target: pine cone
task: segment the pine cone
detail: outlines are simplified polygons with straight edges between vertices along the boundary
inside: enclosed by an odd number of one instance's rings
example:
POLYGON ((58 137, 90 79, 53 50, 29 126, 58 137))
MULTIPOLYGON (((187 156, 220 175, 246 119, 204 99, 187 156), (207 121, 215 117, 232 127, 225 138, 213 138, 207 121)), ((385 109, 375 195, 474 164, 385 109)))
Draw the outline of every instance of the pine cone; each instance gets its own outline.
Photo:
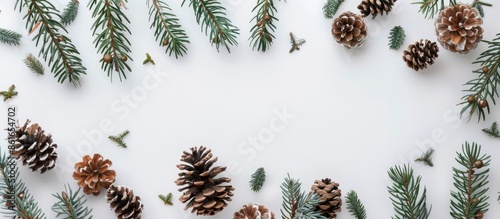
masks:
POLYGON ((439 47, 437 46, 436 42, 431 42, 427 40, 421 40, 409 45, 406 51, 405 49, 402 59, 406 62, 407 66, 417 71, 423 69, 427 68, 427 65, 433 65, 434 61, 438 56, 439 47))
POLYGON ((88 195, 92 194, 96 196, 100 195, 101 187, 106 189, 115 181, 116 171, 108 169, 112 164, 111 160, 105 159, 99 154, 94 154, 92 158, 88 155, 84 156, 82 162, 75 163, 75 171, 73 174, 73 178, 77 181, 79 186, 83 188, 84 193, 88 195))
POLYGON ((15 135, 8 137, 9 141, 14 140, 12 156, 22 160, 23 164, 28 166, 33 172, 40 170, 41 174, 55 167, 58 156, 56 151, 57 145, 53 143, 51 134, 46 134, 44 130, 36 123, 29 126, 30 120, 27 120, 24 125, 20 127, 17 124, 15 131, 15 135))
POLYGON ((132 189, 122 186, 115 186, 113 183, 107 190, 106 195, 106 199, 110 206, 111 210, 113 210, 119 219, 140 219, 141 217, 144 206, 141 201, 140 197, 135 195, 132 189))
POLYGON ((357 47, 362 45, 364 41, 367 36, 367 27, 362 16, 353 13, 349 11, 343 13, 333 21, 331 33, 337 42, 343 45, 347 48, 352 48, 357 47))
POLYGON ((312 191, 319 195, 320 203, 316 206, 316 210, 320 212, 324 216, 329 219, 336 218, 336 213, 341 211, 342 200, 341 199, 341 190, 338 188, 339 184, 335 182, 328 178, 321 180, 316 180, 311 188, 312 191))
POLYGON ((179 189, 179 191, 188 190, 178 199, 183 203, 187 203, 185 209, 192 208, 192 213, 196 212, 197 215, 214 215, 223 210, 223 208, 227 206, 226 202, 231 201, 232 191, 235 189, 230 185, 220 185, 220 184, 232 181, 229 177, 214 178, 220 173, 226 170, 226 167, 218 166, 211 168, 213 164, 217 161, 217 157, 212 158, 211 150, 202 146, 198 149, 197 147, 190 148, 191 152, 187 152, 185 151, 180 160, 188 164, 178 164, 177 167, 184 172, 179 173, 179 178, 174 182, 179 186, 185 186, 179 189))
POLYGON ((372 19, 376 17, 378 14, 383 15, 385 11, 386 15, 391 11, 394 4, 397 0, 363 0, 357 7, 360 11, 363 17, 366 17, 371 14, 372 15, 372 19))
POLYGON ((234 215, 233 219, 274 219, 275 217, 273 212, 272 212, 267 208, 263 205, 255 204, 247 204, 242 207, 242 209, 237 212, 234 213, 234 215))
POLYGON ((483 30, 481 26, 483 21, 478 11, 474 8, 467 4, 461 4, 461 3, 454 6, 449 6, 441 11, 435 22, 435 32, 438 37, 438 41, 447 50, 458 53, 465 54, 476 48, 478 44, 483 38, 483 30))

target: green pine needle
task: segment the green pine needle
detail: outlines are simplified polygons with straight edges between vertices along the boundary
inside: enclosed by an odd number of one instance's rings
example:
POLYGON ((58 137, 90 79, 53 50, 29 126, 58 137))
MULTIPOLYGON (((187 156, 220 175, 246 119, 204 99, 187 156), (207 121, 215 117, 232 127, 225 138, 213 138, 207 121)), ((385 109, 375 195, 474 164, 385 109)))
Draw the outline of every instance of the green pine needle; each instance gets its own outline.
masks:
POLYGON ((265 181, 266 177, 265 169, 263 167, 259 167, 251 176, 250 185, 252 191, 257 192, 261 189, 265 181))
POLYGON ((61 23, 66 26, 72 23, 76 18, 78 14, 79 5, 79 0, 70 0, 64 10, 61 16, 61 23))
POLYGON ((482 18, 483 17, 485 16, 483 6, 491 7, 492 5, 492 4, 485 2, 484 2, 480 0, 474 0, 473 4, 471 6, 477 9, 479 12, 482 18))
POLYGON ((391 29, 389 38, 390 42, 389 43, 390 49, 394 50, 398 50, 403 44, 406 37, 404 29, 400 26, 395 26, 395 27, 391 29))
POLYGON ((364 206, 360 199, 359 200, 357 193, 353 190, 351 190, 347 193, 346 198, 346 202, 348 211, 357 219, 366 219, 366 211, 364 206))
POLYGON ((424 164, 429 166, 432 167, 434 166, 432 160, 432 156, 435 151, 434 148, 429 148, 426 152, 422 154, 420 158, 415 159, 416 162, 423 162, 424 164))
POLYGON ((165 196, 161 194, 157 196, 163 201, 165 205, 169 205, 171 206, 173 205, 172 198, 172 193, 169 193, 165 196))
POLYGON ((457 152, 457 156, 455 159, 461 167, 457 168, 453 167, 453 179, 456 190, 451 192, 452 199, 450 201, 451 216, 455 219, 472 219, 476 218, 476 214, 486 213, 489 206, 487 192, 489 190, 488 186, 489 168, 485 168, 490 164, 490 156, 485 154, 481 154, 481 146, 473 142, 472 145, 467 142, 462 147, 462 152, 457 152))
POLYGON ((28 68, 34 73, 39 75, 43 75, 45 70, 43 64, 34 56, 30 53, 28 54, 27 54, 25 59, 23 61, 28 68))
POLYGON ((497 122, 493 122, 491 126, 491 128, 486 128, 481 130, 490 136, 497 138, 500 138, 500 130, 499 130, 497 122))
POLYGON ((435 15, 439 13, 441 11, 448 5, 456 5, 456 0, 448 0, 448 4, 446 6, 445 4, 445 0, 421 0, 423 1, 411 3, 420 5, 419 13, 420 12, 424 15, 426 19, 433 19, 435 15))
POLYGON ((319 212, 315 211, 315 207, 319 202, 319 196, 314 193, 309 193, 301 192, 301 184, 299 180, 294 179, 290 178, 290 175, 288 174, 281 186, 283 200, 282 205, 283 209, 280 210, 282 215, 282 219, 326 219, 326 217, 322 216, 319 212))
POLYGON ((8 89, 7 91, 1 91, 0 93, 3 97, 4 102, 9 99, 12 99, 13 97, 18 95, 18 93, 19 92, 15 91, 15 85, 11 85, 8 89))
POLYGON ((254 22, 255 24, 250 31, 251 35, 249 39, 253 50, 257 47, 257 51, 261 51, 264 52, 269 49, 272 45, 275 38, 274 34, 276 29, 275 22, 279 21, 275 15, 277 11, 276 7, 274 5, 274 0, 257 0, 257 4, 252 10, 252 12, 257 12, 255 16, 251 19, 250 23, 254 22))
POLYGON ((1 28, 0 29, 0 42, 11 45, 19 45, 22 37, 22 35, 13 31, 1 28))
POLYGON ((327 0, 323 7, 323 14, 325 18, 329 19, 333 19, 338 9, 343 2, 345 0, 327 0))
POLYGON ((144 65, 148 63, 152 63, 151 64, 155 65, 155 63, 153 59, 152 58, 149 53, 146 53, 146 58, 143 62, 143 66, 144 65))
POLYGON ((115 136, 111 136, 107 137, 112 141, 114 142, 119 146, 125 148, 127 148, 127 146, 123 139, 130 133, 128 130, 125 130, 125 131, 115 136))
POLYGON ((60 217, 66 219, 91 219, 92 215, 91 214, 92 210, 85 206, 86 200, 84 194, 79 195, 81 188, 74 192, 69 185, 65 186, 65 191, 58 193, 52 195, 57 198, 57 202, 53 204, 52 209, 56 214, 56 218, 60 217))

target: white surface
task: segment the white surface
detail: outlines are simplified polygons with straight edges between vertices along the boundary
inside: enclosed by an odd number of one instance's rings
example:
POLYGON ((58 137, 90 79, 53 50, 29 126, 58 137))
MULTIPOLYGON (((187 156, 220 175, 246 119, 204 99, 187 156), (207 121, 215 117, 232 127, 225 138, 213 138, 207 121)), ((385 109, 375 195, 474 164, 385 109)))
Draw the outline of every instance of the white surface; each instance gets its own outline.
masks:
MULTIPOLYGON (((112 82, 100 68, 90 29, 92 22, 86 1, 82 2, 77 21, 68 27, 69 36, 81 53, 88 75, 82 77, 82 87, 75 90, 71 84, 58 84, 49 71, 42 77, 34 75, 22 63, 25 53, 39 53, 30 37, 24 37, 21 46, 16 47, 0 44, 1 91, 15 83, 20 95, 2 105, 0 115, 7 117, 7 105, 18 105, 18 118, 23 122, 27 117, 49 131, 58 145, 58 168, 42 176, 21 167, 21 176, 49 218, 56 217, 49 208, 55 200, 50 194, 63 190, 65 182, 76 188, 76 182, 71 176, 74 164, 85 154, 99 153, 112 161, 117 174, 116 184, 130 186, 145 204, 143 218, 202 218, 183 211, 183 204, 176 199, 181 195, 173 182, 177 177, 177 165, 183 151, 193 146, 207 145, 219 159, 217 165, 231 165, 222 175, 232 177, 232 185, 236 188, 233 200, 225 210, 213 218, 230 218, 244 203, 259 202, 271 208, 279 218, 282 199, 279 186, 287 173, 301 180, 304 189, 309 189, 315 179, 330 178, 339 182, 344 195, 351 189, 356 190, 366 207, 369 218, 388 218, 395 214, 386 187, 391 185, 386 172, 392 166, 409 162, 422 177, 422 185, 427 187, 428 204, 432 206, 431 218, 449 218, 449 204, 455 153, 465 141, 475 141, 483 146, 483 152, 492 155, 489 196, 491 205, 485 218, 499 218, 500 207, 496 199, 500 190, 499 160, 500 154, 499 141, 482 134, 481 129, 500 119, 499 106, 494 106, 486 122, 477 123, 459 119, 457 103, 462 95, 462 85, 473 77, 471 71, 477 67, 470 64, 485 48, 484 43, 468 55, 453 54, 441 48, 436 64, 424 71, 416 72, 408 68, 401 58, 403 48, 424 37, 436 41, 432 20, 426 20, 409 1, 398 1, 391 15, 367 19, 369 37, 361 49, 347 50, 335 42, 330 34, 331 20, 324 19, 321 10, 324 1, 293 1, 275 3, 278 9, 277 38, 270 51, 263 53, 250 50, 248 39, 254 1, 223 0, 228 16, 241 30, 238 47, 233 47, 230 54, 222 50, 219 54, 196 24, 191 7, 180 7, 181 1, 168 1, 190 38, 188 55, 178 60, 164 54, 164 48, 159 48, 149 27, 147 7, 143 1, 130 1, 125 12, 131 21, 133 62, 129 62, 133 70, 124 82, 112 82), (249 139, 267 131, 277 118, 276 110, 296 115, 285 124, 278 122, 272 137, 258 150, 247 143, 249 139), (404 46, 398 51, 388 50, 388 33, 396 24, 404 27, 407 37, 404 46), (260 193, 251 192, 248 185, 250 174, 261 166, 266 168, 267 180, 260 193), (434 169, 412 161, 430 146, 429 141, 436 148, 434 169), (129 148, 121 149, 105 137, 129 129, 131 133, 126 139, 129 148), (289 31, 307 40, 300 51, 289 54, 289 31), (174 192, 175 206, 165 206, 156 195, 174 192), (142 66, 146 51, 151 54, 157 66, 142 66), (144 82, 157 84, 154 88, 145 89, 144 82), (100 123, 109 123, 110 127, 99 131, 100 123), (151 80, 153 72, 160 76, 158 81, 151 80), (94 133, 90 139, 84 133, 94 133)), ((0 26, 28 35, 21 14, 12 10, 15 1, 1 1, 0 26)), ((497 4, 492 8, 487 8, 484 21, 485 39, 492 39, 500 30, 496 21, 500 20, 497 4)), ((93 208, 94 218, 115 218, 104 198, 104 189, 99 197, 88 197, 88 206, 93 208)), ((357 1, 345 1, 338 13, 349 10, 356 12, 357 1)), ((338 218, 352 218, 344 207, 338 218)), ((67 1, 55 0, 55 5, 62 9, 67 1)))

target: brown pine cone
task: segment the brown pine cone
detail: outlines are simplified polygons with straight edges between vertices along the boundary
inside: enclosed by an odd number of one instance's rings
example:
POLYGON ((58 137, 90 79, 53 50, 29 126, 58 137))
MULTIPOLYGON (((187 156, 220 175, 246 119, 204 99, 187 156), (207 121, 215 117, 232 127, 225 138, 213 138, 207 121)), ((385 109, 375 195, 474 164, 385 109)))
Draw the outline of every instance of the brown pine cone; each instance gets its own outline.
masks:
POLYGON ((337 183, 328 178, 320 180, 316 180, 311 188, 314 193, 318 194, 320 202, 316 207, 316 210, 320 212, 324 216, 329 219, 336 218, 336 213, 340 212, 342 203, 341 196, 341 191, 339 188, 339 183, 337 183))
POLYGON ((402 59, 406 62, 407 66, 417 71, 423 69, 427 68, 428 65, 433 65, 434 61, 438 56, 439 48, 436 43, 437 42, 432 42, 426 39, 426 40, 421 39, 421 40, 409 45, 406 51, 405 49, 402 59))
POLYGON ((383 15, 385 11, 386 15, 391 11, 394 4, 397 0, 363 0, 357 7, 360 11, 363 17, 366 17, 371 14, 372 15, 372 19, 376 17, 378 14, 383 15))
POLYGON ((239 211, 234 213, 234 215, 233 219, 274 219, 275 217, 273 212, 272 212, 267 208, 263 205, 255 204, 247 204, 242 207, 239 211))
POLYGON ((347 48, 353 48, 358 47, 362 45, 367 36, 367 27, 362 16, 353 13, 349 11, 343 13, 333 21, 332 28, 331 32, 334 38, 338 43, 343 45, 347 48))
POLYGON ((107 189, 106 196, 106 200, 110 204, 110 208, 114 211, 118 219, 140 219, 141 217, 144 206, 141 201, 140 197, 135 195, 132 189, 122 186, 118 186, 112 185, 107 189))
POLYGON ((75 164, 75 172, 73 173, 73 177, 77 182, 79 186, 83 188, 84 193, 88 195, 92 194, 96 196, 100 195, 101 188, 107 189, 115 181, 116 173, 114 170, 108 170, 112 163, 109 159, 105 159, 99 154, 94 154, 92 158, 88 155, 83 157, 83 161, 75 164))
POLYGON ((435 30, 438 41, 447 50, 458 53, 465 54, 476 48, 478 44, 483 38, 483 29, 481 26, 483 21, 478 11, 468 4, 463 4, 459 3, 454 6, 449 6, 441 11, 435 22, 435 30))

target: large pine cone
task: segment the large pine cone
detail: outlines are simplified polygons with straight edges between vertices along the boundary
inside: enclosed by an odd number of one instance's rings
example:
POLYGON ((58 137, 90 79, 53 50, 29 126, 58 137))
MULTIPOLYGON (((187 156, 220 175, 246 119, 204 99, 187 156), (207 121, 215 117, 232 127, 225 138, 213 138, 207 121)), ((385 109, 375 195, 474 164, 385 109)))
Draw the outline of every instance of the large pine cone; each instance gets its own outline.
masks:
POLYGON ((40 170, 41 174, 55 167, 58 156, 56 151, 57 145, 53 143, 51 134, 46 134, 44 130, 36 123, 29 126, 30 120, 27 120, 24 125, 20 127, 17 124, 15 131, 15 135, 8 137, 9 141, 14 140, 12 156, 22 160, 23 165, 27 165, 33 172, 40 170))
POLYGON ((391 11, 394 4, 397 0, 363 0, 357 7, 360 11, 363 17, 367 17, 371 14, 374 19, 378 14, 383 15, 385 11, 386 15, 391 11))
POLYGON ((144 206, 141 201, 140 197, 135 195, 132 189, 123 186, 119 186, 111 185, 107 190, 106 197, 107 201, 110 205, 110 207, 115 213, 118 219, 140 219, 141 217, 144 206))
POLYGON ((99 154, 94 154, 92 158, 88 155, 84 156, 82 162, 75 163, 75 170, 73 174, 73 178, 77 181, 78 185, 83 188, 84 193, 89 195, 92 194, 96 196, 100 195, 101 188, 107 189, 115 181, 116 173, 114 170, 110 170, 109 168, 113 163, 109 160, 104 158, 99 154))
POLYGON ((242 207, 239 211, 234 213, 234 215, 233 219, 274 219, 275 217, 273 212, 272 212, 267 208, 263 205, 255 204, 247 204, 242 207))
POLYGON ((427 40, 421 40, 409 45, 406 51, 405 49, 402 59, 406 62, 407 66, 417 71, 423 69, 427 68, 428 65, 433 65, 434 61, 438 56, 439 48, 435 42, 431 42, 427 40))
POLYGON ((192 208, 192 213, 196 212, 197 215, 214 215, 223 210, 223 208, 227 206, 226 202, 231 201, 232 191, 235 189, 229 185, 220 185, 231 181, 229 177, 214 178, 220 173, 226 170, 226 167, 218 166, 211 168, 213 164, 217 161, 217 157, 212 158, 211 150, 202 146, 198 149, 197 147, 190 148, 191 152, 184 152, 181 158, 181 162, 185 162, 188 164, 178 164, 177 166, 182 172, 178 174, 179 178, 174 182, 179 186, 185 186, 179 189, 180 192, 186 190, 179 199, 182 203, 187 203, 185 209, 192 208))
POLYGON ((320 202, 316 207, 316 210, 320 211, 322 215, 329 219, 336 218, 336 213, 340 212, 342 203, 341 196, 341 190, 338 188, 339 184, 335 182, 328 178, 320 180, 316 180, 311 188, 312 191, 318 194, 320 202))
POLYGON ((349 11, 343 13, 333 21, 332 28, 331 32, 335 40, 339 43, 343 45, 347 48, 353 48, 361 46, 367 36, 367 27, 362 16, 355 14, 349 11))
POLYGON ((465 54, 476 48, 478 44, 483 38, 483 30, 481 26, 483 21, 478 11, 474 8, 467 4, 457 4, 454 6, 449 6, 441 11, 435 22, 435 32, 438 37, 438 41, 447 50, 458 53, 465 54))

